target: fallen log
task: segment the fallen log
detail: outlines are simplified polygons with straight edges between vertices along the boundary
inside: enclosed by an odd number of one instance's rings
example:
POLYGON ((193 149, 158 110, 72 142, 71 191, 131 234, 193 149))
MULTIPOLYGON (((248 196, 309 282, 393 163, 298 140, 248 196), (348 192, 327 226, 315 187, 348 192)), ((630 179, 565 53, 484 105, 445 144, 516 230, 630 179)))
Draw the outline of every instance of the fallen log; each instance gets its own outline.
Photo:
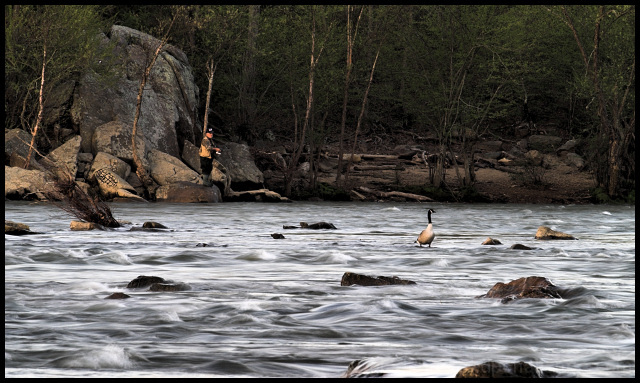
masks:
POLYGON ((273 191, 266 189, 257 189, 259 190, 254 190, 235 192, 230 192, 223 197, 226 202, 291 202, 291 200, 273 191))
POLYGON ((404 198, 411 199, 423 202, 432 202, 433 200, 432 198, 425 196, 409 193, 400 192, 396 191, 384 192, 373 190, 366 187, 361 186, 356 189, 362 192, 375 195, 376 196, 382 198, 399 197, 404 198))
POLYGON ((398 165, 382 165, 374 166, 376 165, 366 166, 362 166, 356 165, 358 166, 354 166, 353 170, 360 171, 371 171, 371 170, 375 171, 382 170, 405 170, 405 168, 401 166, 401 167, 396 166, 398 165))

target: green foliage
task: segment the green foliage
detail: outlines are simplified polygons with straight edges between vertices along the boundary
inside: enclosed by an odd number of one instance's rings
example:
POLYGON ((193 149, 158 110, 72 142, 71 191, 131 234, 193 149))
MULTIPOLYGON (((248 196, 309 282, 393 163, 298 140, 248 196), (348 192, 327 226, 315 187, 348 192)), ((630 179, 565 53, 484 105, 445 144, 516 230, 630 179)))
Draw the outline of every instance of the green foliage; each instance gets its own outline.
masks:
POLYGON ((99 7, 94 5, 54 5, 46 6, 14 5, 5 7, 5 127, 29 130, 34 124, 38 108, 38 93, 43 92, 45 102, 54 89, 61 84, 68 81, 75 81, 88 70, 105 73, 115 69, 108 46, 101 44, 101 33, 106 32, 107 24, 99 15, 99 7), (46 50, 46 64, 44 89, 40 89, 44 54, 46 50))
MULTIPOLYGON (((353 47, 353 68, 348 91, 346 138, 353 136, 375 54, 381 49, 361 128, 362 137, 377 128, 376 134, 404 130, 417 137, 434 137, 443 150, 463 142, 452 132, 455 126, 471 129, 483 138, 505 135, 509 128, 522 121, 524 101, 536 123, 554 122, 564 137, 579 136, 594 140, 594 155, 587 157, 600 183, 605 184, 612 170, 606 169, 608 140, 618 132, 633 133, 635 124, 635 5, 579 5, 561 6, 496 4, 482 5, 359 5, 351 7, 351 23, 363 10, 353 47), (582 53, 564 16, 569 15, 591 66, 594 62, 594 24, 604 9, 597 57, 599 94, 583 60, 582 53), (601 95, 604 114, 599 112, 601 95)), ((239 137, 242 128, 245 136, 260 139, 268 130, 293 142, 298 140, 308 99, 312 20, 315 20, 315 53, 322 52, 315 71, 314 100, 306 142, 318 146, 335 141, 340 129, 347 65, 347 5, 232 5, 132 5, 55 6, 5 5, 5 127, 29 126, 35 117, 44 42, 52 51, 44 94, 48 94, 53 86, 87 71, 113 69, 113 64, 94 66, 100 53, 97 37, 115 23, 161 37, 174 14, 179 14, 168 41, 185 52, 193 68, 195 82, 200 91, 198 110, 201 122, 208 82, 207 64, 213 59, 216 68, 210 107, 219 127, 231 140, 239 137)), ((622 154, 623 183, 635 178, 635 145, 628 145, 622 154)), ((541 174, 522 174, 529 184, 544 184, 541 174)))
POLYGON ((626 204, 635 205, 635 189, 630 190, 626 195, 621 196, 617 198, 611 198, 608 194, 606 188, 597 187, 590 190, 591 199, 594 203, 603 204, 626 204))

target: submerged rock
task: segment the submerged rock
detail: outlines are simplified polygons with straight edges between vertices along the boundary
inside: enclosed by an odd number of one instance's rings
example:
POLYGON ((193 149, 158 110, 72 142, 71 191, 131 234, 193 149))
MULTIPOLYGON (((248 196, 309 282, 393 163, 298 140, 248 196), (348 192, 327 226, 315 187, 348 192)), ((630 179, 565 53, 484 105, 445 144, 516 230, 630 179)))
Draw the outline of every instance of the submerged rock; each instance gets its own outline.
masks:
POLYGON ((375 277, 359 274, 349 272, 345 272, 341 280, 341 286, 348 286, 352 285, 369 286, 396 285, 413 285, 417 282, 401 279, 397 276, 389 277, 381 276, 375 277))
POLYGON ((123 299, 130 298, 130 296, 124 293, 120 292, 116 292, 103 299, 123 299))
POLYGON ((148 221, 143 223, 143 228, 164 228, 166 229, 167 227, 159 223, 151 221, 148 221))
POLYGON ((515 244, 511 246, 510 249, 528 250, 532 250, 534 249, 525 245, 519 244, 515 244))
POLYGON ((547 279, 543 277, 533 276, 529 277, 523 277, 505 284, 500 282, 496 283, 487 293, 476 297, 477 298, 501 298, 503 303, 522 298, 562 298, 559 293, 558 288, 547 279))
POLYGON ((502 244, 499 240, 488 237, 482 244, 483 245, 500 245, 502 244))
POLYGON ((300 227, 302 228, 317 229, 338 229, 331 223, 323 222, 319 222, 311 224, 309 224, 305 222, 300 222, 300 227))
POLYGON ((162 283, 166 281, 163 278, 154 276, 146 276, 142 275, 129 282, 129 284, 125 287, 130 288, 141 288, 149 286, 153 284, 154 283, 162 283))
POLYGON ((190 290, 190 286, 186 284, 182 283, 173 284, 167 283, 154 283, 149 287, 149 291, 183 291, 190 290))

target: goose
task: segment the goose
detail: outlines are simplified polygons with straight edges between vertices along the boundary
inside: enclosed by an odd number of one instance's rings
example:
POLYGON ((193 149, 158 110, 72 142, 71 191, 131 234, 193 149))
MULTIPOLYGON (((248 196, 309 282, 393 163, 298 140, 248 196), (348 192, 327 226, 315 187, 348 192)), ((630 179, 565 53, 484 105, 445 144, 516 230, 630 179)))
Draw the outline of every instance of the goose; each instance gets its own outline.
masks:
POLYGON ((428 244, 431 248, 431 244, 435 237, 431 220, 431 214, 436 212, 432 209, 428 209, 428 224, 427 228, 422 231, 415 242, 413 243, 418 242, 420 245, 421 248, 423 244, 428 244))

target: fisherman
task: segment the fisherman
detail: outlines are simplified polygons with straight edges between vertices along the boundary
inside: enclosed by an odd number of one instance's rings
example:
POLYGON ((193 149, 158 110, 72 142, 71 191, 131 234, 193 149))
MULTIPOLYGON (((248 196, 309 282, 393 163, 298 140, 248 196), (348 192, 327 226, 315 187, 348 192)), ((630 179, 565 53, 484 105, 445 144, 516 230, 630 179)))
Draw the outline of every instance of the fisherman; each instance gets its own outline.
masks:
POLYGON ((215 146, 213 139, 213 127, 208 127, 206 131, 205 135, 202 140, 199 152, 202 174, 205 187, 206 186, 212 186, 212 183, 210 179, 213 166, 213 153, 219 154, 221 153, 221 149, 215 146))

